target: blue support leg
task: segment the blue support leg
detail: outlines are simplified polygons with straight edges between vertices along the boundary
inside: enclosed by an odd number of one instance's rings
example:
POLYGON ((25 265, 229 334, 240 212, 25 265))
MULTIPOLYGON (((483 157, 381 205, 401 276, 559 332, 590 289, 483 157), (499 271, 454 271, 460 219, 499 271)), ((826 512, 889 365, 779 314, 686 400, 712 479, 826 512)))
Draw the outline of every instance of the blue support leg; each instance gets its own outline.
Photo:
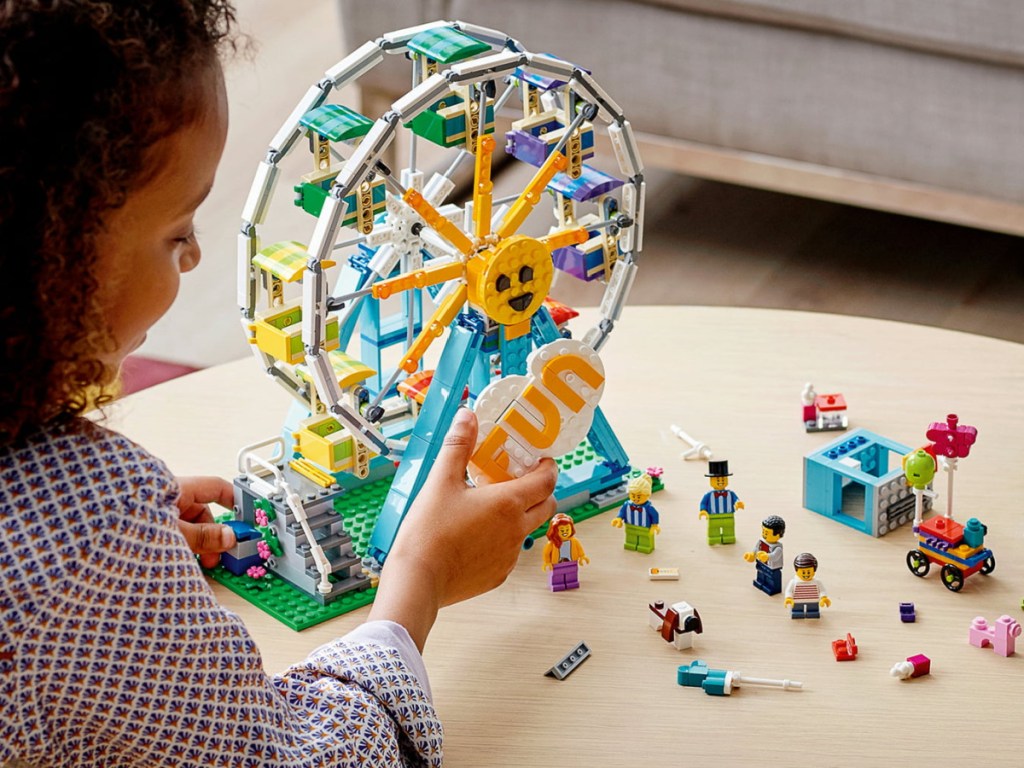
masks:
POLYGON ((444 435, 459 406, 474 363, 477 359, 482 339, 481 335, 456 323, 443 351, 422 408, 369 542, 369 555, 383 565, 403 519, 424 483, 441 447, 444 435))

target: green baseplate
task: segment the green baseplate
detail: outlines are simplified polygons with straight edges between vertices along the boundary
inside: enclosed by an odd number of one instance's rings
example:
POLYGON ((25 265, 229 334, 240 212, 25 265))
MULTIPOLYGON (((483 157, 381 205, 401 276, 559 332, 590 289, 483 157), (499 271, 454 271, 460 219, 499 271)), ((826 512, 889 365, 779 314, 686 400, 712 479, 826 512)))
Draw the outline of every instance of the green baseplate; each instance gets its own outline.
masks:
MULTIPOLYGON (((299 631, 373 603, 376 587, 347 593, 325 606, 271 573, 257 580, 246 575, 236 576, 221 566, 205 570, 206 574, 236 594, 295 631, 299 631)), ((351 537, 355 553, 360 557, 365 556, 372 533, 392 481, 389 477, 349 490, 336 502, 335 509, 343 517, 345 529, 351 537)), ((585 440, 574 451, 558 459, 559 470, 566 470, 602 460, 585 440)), ((572 509, 568 512, 576 522, 584 521, 622 503, 620 498, 601 505, 591 500, 572 509)), ((545 524, 529 534, 535 540, 546 534, 545 524)), ((654 477, 653 492, 659 491, 664 487, 660 477, 654 477)), ((217 518, 221 521, 231 518, 231 512, 217 518)))

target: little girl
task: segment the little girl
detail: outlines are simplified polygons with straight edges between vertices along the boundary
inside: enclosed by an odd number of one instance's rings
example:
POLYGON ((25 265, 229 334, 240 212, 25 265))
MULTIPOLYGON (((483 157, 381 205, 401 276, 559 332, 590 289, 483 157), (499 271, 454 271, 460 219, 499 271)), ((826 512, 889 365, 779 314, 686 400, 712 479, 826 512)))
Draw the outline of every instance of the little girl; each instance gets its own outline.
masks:
POLYGON ((440 608, 497 587, 513 569, 523 538, 553 514, 556 471, 550 460, 518 481, 472 489, 463 479, 477 430, 469 411, 456 419, 430 477, 393 544, 368 623, 272 679, 264 673, 258 651, 240 620, 217 605, 193 553, 209 564, 234 543, 230 530, 213 524, 207 503, 231 504, 231 486, 215 478, 177 479, 145 450, 81 415, 108 400, 120 364, 174 300, 181 274, 195 267, 200 257, 192 216, 211 188, 226 136, 226 101, 218 51, 232 44, 233 10, 227 0, 6 0, 0 4, 0 322, 3 328, 0 369, 0 765, 67 766, 250 766, 442 764, 441 735, 420 653, 440 608), (488 528, 488 547, 479 546, 477 531, 488 528))

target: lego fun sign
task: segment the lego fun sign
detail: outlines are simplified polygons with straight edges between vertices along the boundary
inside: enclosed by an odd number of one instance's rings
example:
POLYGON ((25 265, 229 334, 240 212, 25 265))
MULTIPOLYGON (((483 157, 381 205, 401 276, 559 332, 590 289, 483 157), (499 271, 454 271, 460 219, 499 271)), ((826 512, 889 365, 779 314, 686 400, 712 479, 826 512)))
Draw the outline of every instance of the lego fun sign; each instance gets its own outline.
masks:
POLYGON ((588 433, 603 390, 605 379, 603 364, 594 350, 576 339, 563 339, 542 346, 532 353, 527 362, 529 375, 514 375, 495 381, 482 391, 475 406, 479 429, 477 446, 469 463, 469 474, 474 483, 503 481, 522 476, 543 457, 558 457, 574 449, 588 433))

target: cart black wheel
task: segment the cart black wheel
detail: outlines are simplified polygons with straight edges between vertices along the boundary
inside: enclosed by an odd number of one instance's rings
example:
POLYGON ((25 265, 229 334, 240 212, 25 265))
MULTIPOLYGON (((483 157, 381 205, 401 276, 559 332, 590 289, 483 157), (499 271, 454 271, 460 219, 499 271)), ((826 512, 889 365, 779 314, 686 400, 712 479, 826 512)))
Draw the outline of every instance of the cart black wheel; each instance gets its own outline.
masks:
POLYGON ((926 576, 930 568, 930 561, 918 550, 910 550, 907 554, 906 559, 907 565, 909 569, 915 576, 922 577, 926 576))
POLYGON ((963 572, 955 566, 947 564, 942 567, 941 574, 943 583, 949 591, 958 592, 962 589, 964 582, 963 572))
POLYGON ((995 562, 994 555, 990 555, 984 561, 980 569, 980 573, 984 575, 988 575, 994 571, 995 566, 995 562))

